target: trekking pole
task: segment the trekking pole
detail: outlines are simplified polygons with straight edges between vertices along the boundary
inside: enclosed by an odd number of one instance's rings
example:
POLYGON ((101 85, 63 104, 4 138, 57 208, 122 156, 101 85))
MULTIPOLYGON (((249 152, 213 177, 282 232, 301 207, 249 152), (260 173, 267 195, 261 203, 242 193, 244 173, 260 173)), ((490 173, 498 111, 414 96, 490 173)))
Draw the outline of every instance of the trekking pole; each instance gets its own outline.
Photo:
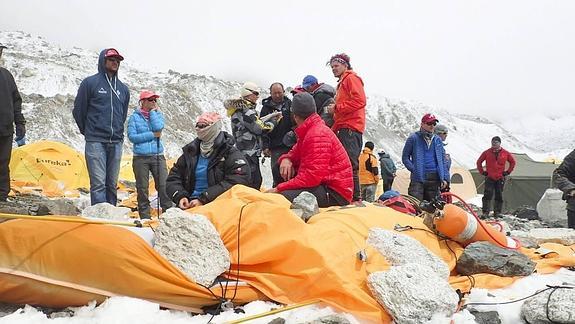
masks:
POLYGON ((14 214, 0 213, 0 218, 11 219, 24 219, 33 220, 54 221, 89 224, 112 225, 128 226, 129 227, 151 227, 150 223, 143 223, 139 220, 134 220, 133 222, 129 222, 101 220, 96 220, 86 219, 79 217, 52 216, 38 216, 24 215, 14 214))
POLYGON ((321 302, 321 300, 317 299, 315 299, 310 301, 289 305, 263 313, 246 317, 244 318, 228 322, 225 323, 228 324, 234 324, 243 323, 251 320, 269 316, 272 315, 282 312, 299 308, 315 304, 321 302))
POLYGON ((160 151, 160 137, 156 138, 157 149, 156 162, 156 167, 157 181, 156 185, 157 191, 157 202, 158 220, 160 217, 160 190, 159 192, 160 184, 160 155, 159 157, 160 151))

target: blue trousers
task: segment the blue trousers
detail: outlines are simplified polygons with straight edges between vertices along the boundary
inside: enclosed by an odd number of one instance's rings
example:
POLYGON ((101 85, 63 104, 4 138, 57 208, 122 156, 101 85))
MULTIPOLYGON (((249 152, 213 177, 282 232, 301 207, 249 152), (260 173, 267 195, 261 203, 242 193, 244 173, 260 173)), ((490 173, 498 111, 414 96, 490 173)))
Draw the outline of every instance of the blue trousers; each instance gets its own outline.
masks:
POLYGON ((122 142, 115 143, 95 142, 86 142, 85 149, 85 155, 90 181, 90 188, 91 206, 103 202, 107 202, 116 207, 117 201, 117 185, 119 173, 122 154, 122 142))

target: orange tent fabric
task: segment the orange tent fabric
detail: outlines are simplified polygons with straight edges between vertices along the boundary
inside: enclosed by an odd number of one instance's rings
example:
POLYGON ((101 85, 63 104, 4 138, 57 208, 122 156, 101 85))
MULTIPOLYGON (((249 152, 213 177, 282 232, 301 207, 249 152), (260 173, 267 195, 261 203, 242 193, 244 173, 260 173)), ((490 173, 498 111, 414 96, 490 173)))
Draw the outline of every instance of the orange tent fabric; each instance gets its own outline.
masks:
MULTIPOLYGON (((304 302, 319 299, 343 311, 352 313, 363 320, 388 324, 392 319, 371 295, 367 287, 366 278, 369 273, 388 270, 389 265, 383 257, 365 243, 370 228, 378 227, 392 230, 396 224, 424 228, 421 219, 396 212, 388 208, 371 206, 327 209, 316 215, 306 224, 289 210, 289 202, 278 194, 266 194, 241 186, 235 186, 213 202, 189 211, 206 215, 214 224, 231 255, 232 264, 231 279, 239 270, 239 279, 248 284, 237 291, 235 302, 266 298, 287 304, 304 302), (368 256, 367 262, 359 261, 355 254, 364 248, 368 256)), ((77 225, 32 221, 17 220, 0 223, 0 301, 43 304, 48 306, 77 305, 84 304, 94 296, 125 295, 156 301, 165 306, 191 309, 215 303, 214 299, 206 289, 190 281, 177 269, 166 261, 137 236, 123 228, 98 225, 77 225), (78 292, 84 293, 80 299, 78 292)), ((416 239, 448 263, 453 270, 457 258, 463 250, 457 243, 440 240, 433 234, 421 229, 402 232, 416 239)), ((538 264, 539 273, 552 272, 562 266, 575 266, 575 258, 565 250, 544 260, 525 250, 538 264)), ((475 287, 498 288, 512 283, 516 278, 502 278, 491 275, 477 275, 475 287)), ((449 279, 454 288, 469 289, 469 278, 455 275, 449 279)), ((228 298, 233 294, 233 288, 229 287, 228 298)))

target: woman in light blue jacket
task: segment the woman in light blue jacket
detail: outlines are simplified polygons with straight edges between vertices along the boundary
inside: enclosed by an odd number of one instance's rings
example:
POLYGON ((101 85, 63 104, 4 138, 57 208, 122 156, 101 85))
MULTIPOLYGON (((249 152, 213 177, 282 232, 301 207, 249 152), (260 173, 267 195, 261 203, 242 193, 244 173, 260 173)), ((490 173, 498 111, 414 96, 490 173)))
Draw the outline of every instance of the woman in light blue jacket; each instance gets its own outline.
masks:
POLYGON ((138 211, 141 219, 150 219, 149 184, 149 175, 151 171, 155 184, 155 188, 159 194, 160 204, 163 211, 173 206, 166 192, 167 167, 165 158, 163 154, 164 148, 161 139, 161 134, 164 127, 164 118, 162 113, 158 110, 157 101, 159 95, 149 90, 145 90, 140 93, 139 107, 132 114, 129 119, 128 126, 128 138, 134 144, 133 149, 133 171, 135 175, 137 193, 138 211))

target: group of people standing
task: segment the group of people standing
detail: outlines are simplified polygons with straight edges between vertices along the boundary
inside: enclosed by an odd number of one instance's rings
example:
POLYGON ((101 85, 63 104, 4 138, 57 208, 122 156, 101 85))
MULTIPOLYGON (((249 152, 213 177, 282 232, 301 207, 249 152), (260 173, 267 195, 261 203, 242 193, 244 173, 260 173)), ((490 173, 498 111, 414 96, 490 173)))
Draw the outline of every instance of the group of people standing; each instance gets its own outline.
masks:
MULTIPOLYGON (((129 117, 127 135, 133 146, 133 170, 135 174, 139 213, 142 218, 150 218, 148 190, 150 172, 154 180, 162 210, 174 205, 186 209, 208 203, 237 183, 260 189, 262 182, 260 158, 270 158, 274 185, 268 192, 281 194, 291 201, 303 191, 311 192, 317 199, 320 207, 324 207, 375 200, 375 191, 381 177, 384 192, 391 190, 397 169, 387 152, 379 150, 379 163, 374 154, 374 142, 363 143, 366 99, 363 81, 352 69, 349 56, 342 53, 331 57, 328 64, 338 81, 336 88, 320 82, 312 75, 304 76, 301 85, 292 90, 293 100, 288 99, 283 83, 275 82, 269 87, 270 97, 263 99, 261 113, 255 110, 261 90, 254 82, 246 82, 241 88, 239 98, 223 102, 232 126, 232 135, 223 130, 222 115, 212 112, 199 115, 194 126, 197 137, 182 149, 182 154, 168 173, 161 135, 165 127, 164 117, 156 102, 161 97, 152 90, 141 90, 138 106, 129 117)), ((106 202, 117 205, 117 186, 124 136, 124 125, 128 117, 130 97, 129 89, 118 77, 119 67, 124 58, 115 48, 101 50, 98 60, 98 73, 82 80, 74 103, 73 116, 80 132, 85 138, 85 154, 90 180, 91 204, 106 202)), ((451 159, 445 148, 448 129, 432 113, 422 116, 419 130, 408 136, 402 152, 402 162, 411 173, 408 194, 420 200, 430 200, 449 190, 451 159)), ((15 132, 17 143, 24 143, 26 121, 21 111, 22 101, 13 77, 5 68, 0 67, 0 200, 5 201, 10 190, 8 163, 15 132)), ((515 164, 513 155, 501 147, 501 138, 494 136, 491 148, 483 152, 477 161, 477 170, 486 177, 482 212, 489 214, 494 197, 493 211, 496 215, 502 212, 503 199, 502 194, 506 177, 513 171, 515 164)), ((568 203, 570 228, 575 226, 574 150, 553 174, 568 203)), ((0 59, 5 46, 0 43, 0 59)))

